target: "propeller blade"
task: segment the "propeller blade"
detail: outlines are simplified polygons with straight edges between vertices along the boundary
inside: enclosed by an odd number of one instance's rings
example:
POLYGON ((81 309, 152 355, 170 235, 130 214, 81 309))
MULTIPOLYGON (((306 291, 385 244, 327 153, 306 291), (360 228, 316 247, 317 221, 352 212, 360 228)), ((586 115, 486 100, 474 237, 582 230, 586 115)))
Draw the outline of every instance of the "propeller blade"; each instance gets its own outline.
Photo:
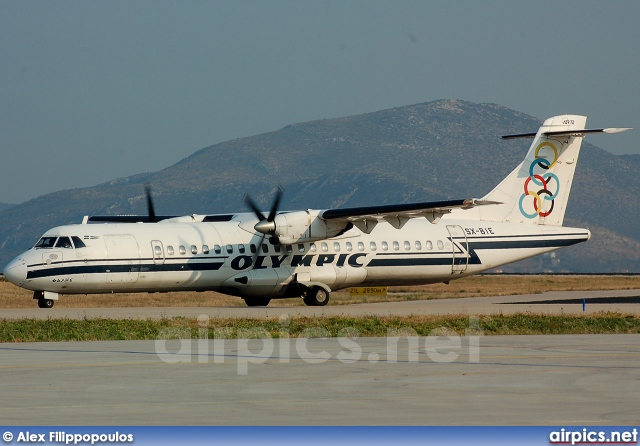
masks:
POLYGON ((261 248, 263 243, 266 236, 266 234, 262 234, 262 236, 259 243, 258 243, 256 247, 256 251, 253 255, 250 270, 253 270, 261 248))
POLYGON ((282 188, 282 187, 279 186, 276 193, 267 221, 272 222, 274 221, 277 212, 279 207, 280 202, 284 192, 282 188))
POLYGON ((148 212, 149 222, 157 222, 157 220, 154 208, 153 203, 150 184, 149 183, 145 183, 145 191, 147 202, 148 212))
POLYGON ((266 218, 259 209, 247 193, 244 197, 244 202, 254 213, 260 221, 262 221, 266 219, 266 218))

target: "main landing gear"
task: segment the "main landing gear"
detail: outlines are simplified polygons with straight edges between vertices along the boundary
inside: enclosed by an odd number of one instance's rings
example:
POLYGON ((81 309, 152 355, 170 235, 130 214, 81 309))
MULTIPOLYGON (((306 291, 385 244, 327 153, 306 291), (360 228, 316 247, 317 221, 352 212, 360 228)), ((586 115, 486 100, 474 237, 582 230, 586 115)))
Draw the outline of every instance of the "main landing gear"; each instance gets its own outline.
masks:
MULTIPOLYGON (((325 306, 329 302, 330 294, 326 289, 320 286, 313 286, 309 288, 304 287, 304 290, 300 290, 295 294, 286 297, 302 296, 304 303, 308 306, 325 306)), ((267 306, 270 302, 271 298, 261 297, 245 297, 244 300, 246 305, 250 307, 254 307, 267 306)))
POLYGON ((247 306, 251 307, 262 306, 268 306, 269 303, 271 299, 269 298, 256 297, 252 298, 244 298, 244 300, 247 306))
POLYGON ((330 295, 328 291, 323 288, 319 286, 314 286, 306 291, 303 295, 303 301, 306 305, 311 306, 325 306, 329 301, 330 295))

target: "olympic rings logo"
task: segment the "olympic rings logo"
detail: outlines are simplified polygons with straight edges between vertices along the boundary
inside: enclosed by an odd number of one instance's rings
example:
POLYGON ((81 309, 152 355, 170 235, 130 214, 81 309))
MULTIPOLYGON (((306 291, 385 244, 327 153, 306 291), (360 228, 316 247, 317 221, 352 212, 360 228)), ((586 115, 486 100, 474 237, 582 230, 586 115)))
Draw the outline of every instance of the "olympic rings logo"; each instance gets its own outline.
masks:
POLYGON ((553 168, 557 162, 558 154, 557 148, 551 142, 543 142, 536 147, 535 154, 535 158, 529 166, 529 175, 524 184, 524 192, 519 201, 520 212, 527 218, 532 219, 538 216, 545 217, 552 213, 554 206, 554 200, 557 196, 560 189, 560 183, 558 178, 555 174, 548 172, 543 174, 535 173, 536 166, 545 171, 553 168), (525 211, 523 204, 527 197, 532 197, 534 212, 530 213, 525 211), (540 151, 547 146, 553 153, 553 160, 549 161, 548 157, 544 155, 540 155, 540 151), (543 210, 544 201, 551 201, 551 205, 547 211, 543 210), (539 186, 537 191, 533 185, 539 186), (551 191, 555 189, 555 193, 551 191))

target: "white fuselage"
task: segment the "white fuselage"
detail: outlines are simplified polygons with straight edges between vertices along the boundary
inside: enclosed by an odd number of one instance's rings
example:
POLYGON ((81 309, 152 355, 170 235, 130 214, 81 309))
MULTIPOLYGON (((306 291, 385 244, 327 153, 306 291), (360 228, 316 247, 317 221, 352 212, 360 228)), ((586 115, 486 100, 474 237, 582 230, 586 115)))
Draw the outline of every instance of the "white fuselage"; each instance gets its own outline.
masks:
POLYGON ((17 257, 4 269, 11 281, 27 289, 63 294, 188 291, 212 290, 239 296, 287 297, 290 283, 323 284, 332 290, 361 285, 410 285, 443 282, 474 274, 508 263, 588 240, 591 234, 585 229, 459 219, 444 217, 436 225, 423 218, 410 220, 399 230, 381 221, 369 235, 354 227, 334 238, 289 245, 271 245, 258 234, 242 228, 252 227, 258 220, 251 214, 236 214, 228 222, 175 222, 66 225, 50 229, 43 237, 76 237, 83 241, 84 247, 35 247, 17 257))
POLYGON ((588 240, 591 233, 586 229, 562 227, 582 140, 589 133, 619 133, 627 128, 586 129, 586 116, 560 115, 546 119, 537 132, 508 135, 502 138, 534 138, 523 161, 489 193, 480 198, 317 210, 277 212, 283 191, 277 190, 270 212, 264 214, 247 195, 244 202, 254 212, 224 215, 156 216, 147 184, 148 216, 88 216, 83 224, 56 227, 48 231, 33 248, 17 257, 5 267, 4 274, 14 284, 33 291, 40 307, 50 308, 59 294, 130 292, 200 291, 211 290, 243 297, 248 306, 267 305, 270 299, 299 296, 308 305, 327 305, 330 291, 360 285, 414 285, 449 281, 588 240), (144 221, 148 223, 85 224, 89 221, 116 222, 144 221))

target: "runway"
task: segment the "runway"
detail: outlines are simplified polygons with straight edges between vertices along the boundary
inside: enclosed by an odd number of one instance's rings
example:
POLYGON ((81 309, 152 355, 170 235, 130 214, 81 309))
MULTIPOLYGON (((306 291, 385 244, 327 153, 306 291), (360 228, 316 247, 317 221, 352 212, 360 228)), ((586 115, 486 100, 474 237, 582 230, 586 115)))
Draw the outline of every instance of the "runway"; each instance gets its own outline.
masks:
POLYGON ((261 340, 227 340, 216 348, 211 341, 159 342, 139 341, 0 344, 0 417, 5 425, 423 425, 635 425, 640 416, 637 391, 640 380, 640 355, 637 335, 568 335, 560 336, 506 336, 462 338, 460 344, 440 345, 435 354, 424 337, 415 346, 404 340, 396 343, 385 338, 335 339, 287 340, 275 343, 271 352, 261 340), (452 352, 456 356, 454 362, 441 362, 452 352))
POLYGON ((272 301, 268 307, 191 307, 187 308, 173 307, 101 308, 62 308, 38 309, 34 300, 34 308, 0 310, 0 318, 11 319, 33 318, 37 319, 58 318, 80 319, 91 318, 134 319, 184 317, 197 317, 204 314, 210 317, 229 318, 251 317, 258 318, 276 318, 282 315, 319 317, 326 316, 352 316, 375 315, 381 316, 396 315, 400 316, 419 315, 464 314, 472 315, 524 313, 529 312, 551 314, 592 314, 596 312, 607 311, 640 315, 639 289, 630 290, 549 292, 540 294, 407 301, 317 307, 297 306, 278 306, 278 300, 272 301), (586 304, 584 312, 582 302, 584 297, 586 304))
MULTIPOLYGON (((0 344, 0 417, 6 425, 469 425, 632 425, 640 418, 637 390, 640 379, 639 335, 566 335, 562 336, 478 336, 454 338, 417 338, 396 340, 392 338, 248 340, 211 340, 131 341, 0 344)), ((558 314, 588 314, 605 310, 638 315, 640 290, 559 293, 316 307, 266 307, 63 309, 40 309, 2 310, 1 318, 154 318, 184 316, 235 317, 325 316, 338 315, 485 314, 527 312, 558 314), (582 298, 588 303, 583 313, 582 298)))

